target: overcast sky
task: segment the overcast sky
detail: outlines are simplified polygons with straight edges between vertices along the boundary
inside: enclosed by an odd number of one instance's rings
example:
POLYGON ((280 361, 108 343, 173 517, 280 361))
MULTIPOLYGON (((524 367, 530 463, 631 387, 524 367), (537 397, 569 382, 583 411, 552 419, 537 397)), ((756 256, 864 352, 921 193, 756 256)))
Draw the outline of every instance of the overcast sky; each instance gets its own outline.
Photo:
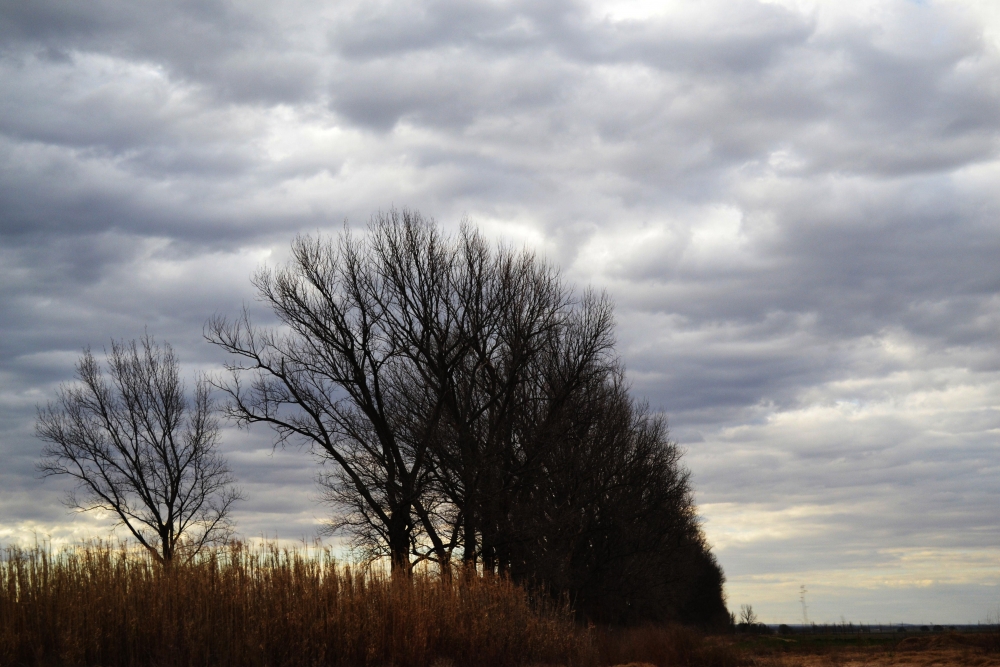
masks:
MULTIPOLYGON (((416 208, 452 231, 465 215, 491 236, 538 249, 576 285, 606 288, 617 304, 619 347, 637 395, 667 415, 693 476, 704 527, 726 574, 730 609, 749 602, 767 622, 801 622, 800 585, 811 621, 977 622, 1000 609, 1000 15, 993 2, 693 0, 689 2, 237 1, 0 0, 0 542, 69 541, 109 534, 105 518, 70 514, 59 502, 65 485, 35 478, 34 412, 69 378, 82 349, 148 331, 175 345, 189 377, 224 360, 200 335, 206 318, 254 303, 250 272, 282 261, 294 234, 363 226, 372 212, 392 206, 416 208)), ((237 515, 243 535, 311 539, 326 510, 315 502, 314 463, 302 450, 271 451, 269 432, 226 433, 225 448, 249 498, 237 515)))

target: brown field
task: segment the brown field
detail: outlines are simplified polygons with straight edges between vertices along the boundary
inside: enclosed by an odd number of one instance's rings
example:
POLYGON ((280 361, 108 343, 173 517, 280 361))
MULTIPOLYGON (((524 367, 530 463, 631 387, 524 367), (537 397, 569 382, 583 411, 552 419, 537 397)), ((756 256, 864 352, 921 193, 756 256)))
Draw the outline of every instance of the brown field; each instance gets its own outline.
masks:
POLYGON ((833 636, 804 637, 800 638, 789 637, 723 638, 718 639, 740 654, 742 663, 759 667, 925 667, 958 665, 963 666, 1000 667, 1000 637, 995 633, 948 633, 942 634, 909 636, 901 639, 890 635, 848 638, 833 636))

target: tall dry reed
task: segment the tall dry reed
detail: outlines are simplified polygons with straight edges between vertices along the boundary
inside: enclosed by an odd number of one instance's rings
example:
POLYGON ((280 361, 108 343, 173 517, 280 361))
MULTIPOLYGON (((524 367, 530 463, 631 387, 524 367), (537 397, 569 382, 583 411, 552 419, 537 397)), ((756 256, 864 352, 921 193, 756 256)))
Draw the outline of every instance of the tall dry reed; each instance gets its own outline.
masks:
POLYGON ((141 554, 99 544, 55 553, 42 549, 9 549, 0 563, 0 665, 196 666, 309 665, 426 667, 435 662, 502 667, 532 663, 577 664, 592 662, 585 634, 574 625, 570 610, 543 599, 534 600, 523 590, 501 578, 457 575, 449 578, 417 573, 411 580, 393 579, 381 572, 341 566, 326 551, 310 554, 306 551, 236 545, 215 551, 195 564, 165 569, 141 554))
POLYGON ((292 549, 236 544, 212 551, 194 564, 164 568, 142 553, 119 546, 92 544, 62 551, 10 548, 0 560, 0 666, 201 667, 255 666, 426 667, 433 665, 504 667, 539 664, 591 667, 641 661, 659 666, 733 667, 741 662, 737 654, 716 643, 708 643, 697 632, 673 626, 618 630, 580 627, 569 608, 523 590, 504 578, 462 573, 446 578, 426 573, 395 580, 380 570, 340 565, 327 550, 292 549))

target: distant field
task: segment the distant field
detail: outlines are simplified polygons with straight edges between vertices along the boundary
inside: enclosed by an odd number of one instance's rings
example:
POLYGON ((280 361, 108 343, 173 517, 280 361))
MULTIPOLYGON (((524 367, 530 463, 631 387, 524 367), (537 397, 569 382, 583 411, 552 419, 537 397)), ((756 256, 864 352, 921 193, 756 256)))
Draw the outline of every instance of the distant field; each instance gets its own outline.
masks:
POLYGON ((897 666, 969 665, 987 667, 1000 666, 1000 635, 995 631, 978 632, 904 633, 893 632, 845 634, 805 634, 789 636, 767 635, 758 636, 740 635, 718 638, 719 641, 742 656, 745 664, 766 667, 866 666, 870 667, 897 666))

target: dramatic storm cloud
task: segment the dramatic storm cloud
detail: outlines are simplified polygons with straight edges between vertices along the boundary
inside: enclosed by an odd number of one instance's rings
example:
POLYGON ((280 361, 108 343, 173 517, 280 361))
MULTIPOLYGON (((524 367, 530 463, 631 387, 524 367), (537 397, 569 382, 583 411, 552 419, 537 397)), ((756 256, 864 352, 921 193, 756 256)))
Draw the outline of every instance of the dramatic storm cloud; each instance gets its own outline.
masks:
MULTIPOLYGON (((976 622, 997 609, 1000 580, 1000 261, 1000 14, 989 2, 759 2, 748 0, 637 2, 165 2, 0 1, 0 541, 67 540, 108 535, 109 518, 66 513, 59 481, 36 478, 35 411, 69 378, 82 349, 148 331, 175 346, 189 374, 218 367, 224 358, 201 337, 204 320, 248 306, 264 319, 248 279, 255 267, 282 262, 293 235, 363 225, 373 210, 414 207, 453 231, 465 215, 491 236, 538 249, 576 285, 605 288, 617 303, 619 344, 636 394, 669 417, 674 436, 685 446, 707 535, 727 573, 730 608, 751 602, 765 621, 794 622, 802 618, 798 587, 805 585, 809 620, 976 622)), ((224 446, 248 496, 237 517, 244 535, 311 539, 328 511, 316 502, 315 463, 305 451, 272 449, 270 432, 229 430, 224 446)))

